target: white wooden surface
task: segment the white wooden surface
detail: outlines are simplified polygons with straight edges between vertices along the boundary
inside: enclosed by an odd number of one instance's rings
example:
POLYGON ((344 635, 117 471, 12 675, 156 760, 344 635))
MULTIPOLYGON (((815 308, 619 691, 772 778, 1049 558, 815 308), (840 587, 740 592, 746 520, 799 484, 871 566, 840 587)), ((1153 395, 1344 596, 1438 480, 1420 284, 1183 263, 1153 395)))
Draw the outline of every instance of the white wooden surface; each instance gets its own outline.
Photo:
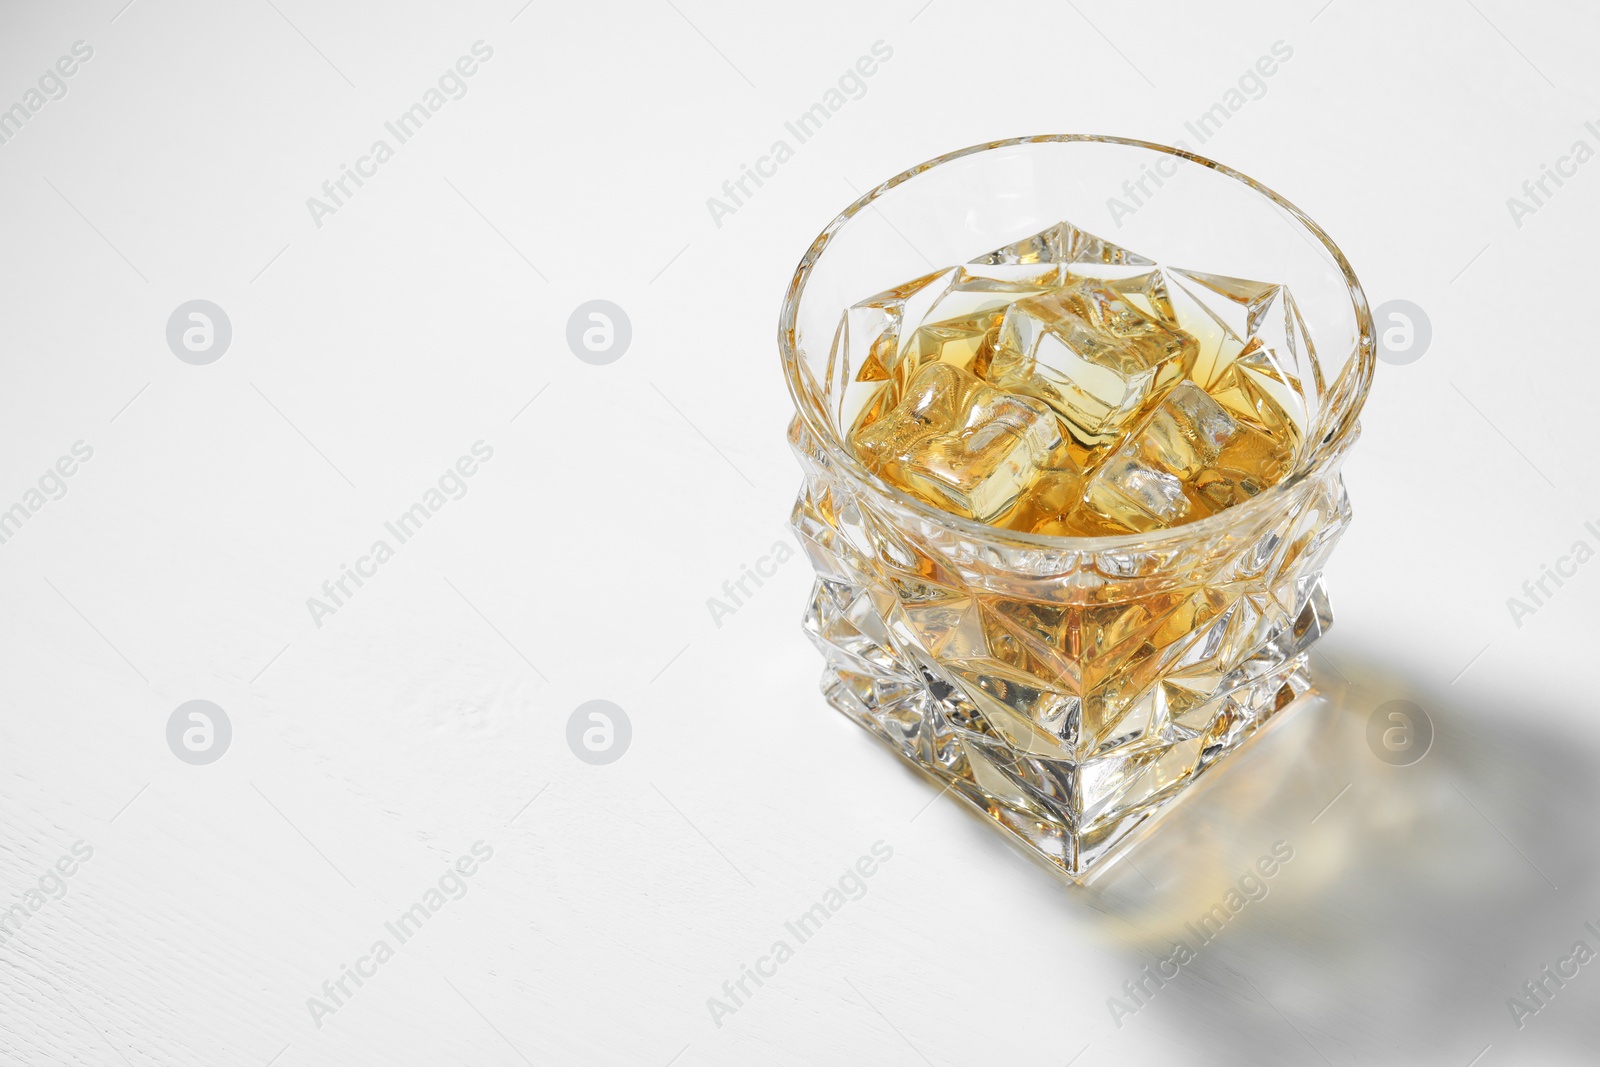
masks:
POLYGON ((600 3, 341 4, 98 0, 80 5, 0 5, 0 107, 9 107, 79 40, 94 52, 0 149, 0 509, 17 502, 79 440, 94 452, 0 549, 0 907, 23 906, 21 930, 0 941, 0 1062, 33 1065, 658 1064, 1585 1064, 1600 1046, 1600 962, 1586 965, 1519 1027, 1506 1002, 1600 928, 1594 670, 1600 563, 1587 563, 1518 627, 1505 603, 1600 521, 1592 432, 1599 376, 1591 332, 1600 164, 1586 163, 1518 226, 1506 202, 1598 122, 1594 11, 1574 3, 1083 5, 600 3), (772 340, 780 294, 803 248, 854 192, 948 148, 1019 133, 1090 130, 1172 141, 1280 40, 1294 54, 1201 150, 1269 182, 1320 220, 1349 253, 1374 304, 1409 298, 1430 313, 1434 343, 1416 364, 1382 367, 1348 479, 1358 516, 1329 573, 1339 622, 1318 663, 1326 689, 1091 892, 1055 884, 824 706, 797 619, 810 576, 795 557, 717 626, 706 602, 777 543, 798 476, 782 439, 788 408, 772 340), (1107 1005, 1281 840, 1294 856, 1175 977, 1129 1015, 1107 1005), (736 211, 715 221, 706 204, 880 40, 893 56, 736 211), (306 205, 479 40, 494 54, 319 227, 306 205), (494 455, 320 627, 306 606, 480 440, 494 455), (1423 705, 1438 736, 1420 764, 1388 767, 1365 744, 1367 716, 1397 697, 1423 705), (634 336, 621 360, 593 367, 567 349, 568 314, 596 297, 625 308, 634 336), (201 297, 226 310, 234 339, 214 364, 181 363, 163 336, 173 309, 201 297), (192 767, 167 748, 167 718, 192 698, 221 705, 234 733, 220 761, 192 767), (613 764, 582 763, 565 741, 571 711, 597 698, 626 709, 633 740, 613 764), (786 929, 880 841, 893 856, 803 945, 786 929), (385 930, 478 842, 493 853, 405 944, 385 930), (382 938, 393 951, 331 1015, 307 1005, 382 938), (731 1015, 707 1008, 781 939, 794 951, 731 1015))

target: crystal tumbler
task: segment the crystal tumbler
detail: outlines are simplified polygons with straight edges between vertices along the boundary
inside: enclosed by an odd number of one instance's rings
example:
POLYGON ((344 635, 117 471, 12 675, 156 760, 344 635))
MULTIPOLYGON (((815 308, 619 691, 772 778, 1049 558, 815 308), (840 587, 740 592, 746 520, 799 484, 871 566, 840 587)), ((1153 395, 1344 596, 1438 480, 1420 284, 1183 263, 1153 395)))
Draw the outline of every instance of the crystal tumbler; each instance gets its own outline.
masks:
MULTIPOLYGON (((799 263, 782 308, 778 340, 796 412, 788 434, 805 476, 791 522, 817 573, 803 625, 826 659, 821 688, 829 702, 1053 868, 1080 882, 1106 866, 1219 761, 1292 706, 1309 687, 1308 648, 1332 622, 1321 568, 1351 516, 1340 473, 1374 369, 1373 330, 1363 291, 1341 252, 1314 222, 1282 197, 1236 171, 1173 147, 1107 137, 1045 135, 979 145, 930 160, 877 186, 836 217, 799 263), (1212 514, 1165 528, 1099 536, 1063 536, 998 528, 937 507, 872 473, 850 448, 850 433, 885 377, 876 357, 850 339, 851 313, 867 296, 879 323, 910 325, 928 278, 950 263, 1104 274, 1185 295, 1238 351, 1265 348, 1304 394, 1296 453, 1280 479, 1212 514)), ((930 332, 938 343, 969 344, 960 329, 930 332)))

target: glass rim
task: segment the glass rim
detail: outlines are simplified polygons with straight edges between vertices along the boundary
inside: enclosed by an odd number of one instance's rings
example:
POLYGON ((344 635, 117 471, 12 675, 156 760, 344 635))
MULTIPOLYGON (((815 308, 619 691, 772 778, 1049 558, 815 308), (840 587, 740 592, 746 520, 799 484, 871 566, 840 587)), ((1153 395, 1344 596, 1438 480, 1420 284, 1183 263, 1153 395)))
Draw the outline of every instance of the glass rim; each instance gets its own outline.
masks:
POLYGON ((925 520, 971 538, 1053 550, 1086 553, 1156 547, 1201 538, 1264 515, 1335 457, 1359 432, 1357 417, 1370 390, 1376 362, 1373 322, 1364 290, 1342 251, 1316 222, 1289 200, 1240 171, 1183 149, 1144 140, 1092 134, 1046 134, 984 142, 946 153, 904 170, 861 195, 830 222, 812 242, 797 267, 786 292, 780 314, 778 340, 787 385, 797 413, 830 460, 849 474, 851 481, 925 520), (1348 401, 1350 408, 1337 429, 1315 443, 1305 459, 1292 474, 1246 502, 1187 523, 1152 531, 1088 537, 1030 533, 998 527, 943 510, 884 481, 861 463, 806 398, 805 362, 795 342, 797 311, 811 272, 837 232, 888 191, 938 166, 976 154, 1020 145, 1077 142, 1115 144, 1179 157, 1234 179, 1281 208, 1325 249, 1342 274, 1356 319, 1357 339, 1353 362, 1346 372, 1356 374, 1348 401))

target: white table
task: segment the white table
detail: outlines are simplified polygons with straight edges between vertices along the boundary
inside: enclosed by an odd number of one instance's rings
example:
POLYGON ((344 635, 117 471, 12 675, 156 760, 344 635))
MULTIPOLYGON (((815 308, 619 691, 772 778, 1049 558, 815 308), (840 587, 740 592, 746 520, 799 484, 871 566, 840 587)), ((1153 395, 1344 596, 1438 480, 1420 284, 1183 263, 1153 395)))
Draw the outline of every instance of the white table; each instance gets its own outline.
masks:
POLYGON ((0 17, 0 108, 22 104, 1 146, 0 509, 24 506, 0 549, 2 907, 24 906, 0 947, 0 1061, 9 1064, 952 1064, 1588 1064, 1600 1039, 1600 962, 1583 966, 1519 1029, 1507 1001, 1600 928, 1594 675, 1600 563, 1587 561, 1532 614, 1514 621, 1506 602, 1581 539, 1600 548, 1593 232, 1600 219, 1600 163, 1587 162, 1518 219, 1506 202, 1600 120, 1592 47, 1600 20, 1577 4, 1322 2, 1047 6, 666 3, 403 5, 113 1, 9 8, 0 17), (1317 662, 1325 694, 1251 749, 1089 892, 1054 882, 823 705, 797 619, 811 579, 803 558, 775 559, 798 475, 782 437, 788 409, 773 339, 779 296, 808 241, 858 190, 949 148, 1017 133, 1088 130, 1173 141, 1281 40, 1293 53, 1199 150, 1258 177, 1301 205, 1343 245, 1375 304, 1408 298, 1432 318, 1433 345, 1417 363, 1382 366, 1347 478, 1358 516, 1328 573, 1339 621, 1317 662), (1294 855, 1166 985, 1123 992, 1280 840, 1294 855), (1438 735, 1420 764, 1388 767, 1366 747, 1366 719, 1392 698, 1420 703, 1438 735), (593 298, 624 308, 633 336, 620 360, 593 366, 568 349, 567 318, 593 298), (191 766, 168 749, 168 718, 197 698, 223 708, 233 735, 221 759, 191 766), (632 739, 615 763, 583 763, 567 745, 568 716, 592 699, 624 708, 632 739), (224 310, 232 340, 213 363, 180 361, 164 336, 169 315, 195 298, 224 310), (880 841, 893 855, 803 944, 786 929, 880 841), (788 128, 881 41, 885 52, 803 144, 788 128), (707 1007, 782 939, 794 950, 728 1014, 707 1007), (427 491, 479 442, 493 453, 429 506, 427 491), (732 615, 707 605, 767 556, 732 615), (80 441, 93 455, 58 481, 45 474, 80 441), (457 880, 445 872, 478 842, 493 854, 457 880), (404 542, 384 526, 422 503, 404 542), (744 164, 768 173, 732 202, 744 164), (385 925, 423 904, 402 941, 385 925))

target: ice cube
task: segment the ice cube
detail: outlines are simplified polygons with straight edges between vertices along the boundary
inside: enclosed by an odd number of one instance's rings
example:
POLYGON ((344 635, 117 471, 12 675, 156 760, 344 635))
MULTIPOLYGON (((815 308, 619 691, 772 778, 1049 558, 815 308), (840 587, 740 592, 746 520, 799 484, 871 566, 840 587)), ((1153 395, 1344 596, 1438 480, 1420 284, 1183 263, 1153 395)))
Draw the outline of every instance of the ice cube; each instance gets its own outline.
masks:
POLYGON ((1191 376, 1236 417, 1272 435, 1288 435, 1298 447, 1319 407, 1324 387, 1311 342, 1293 298, 1285 285, 1175 269, 1170 271, 1179 300, 1174 301, 1179 327, 1201 338, 1201 354, 1191 376))
POLYGON ((1064 442, 1039 461, 1037 475, 1016 503, 995 524, 1018 531, 1053 535, 1077 535, 1071 528, 1072 515, 1079 509, 1085 476, 1072 457, 1069 447, 1064 442))
POLYGON ((1148 530, 1202 517, 1245 501, 1280 479, 1290 465, 1291 445, 1233 417, 1217 400, 1189 380, 1174 387, 1158 408, 1090 478, 1085 487, 1084 506, 1090 512, 1133 529, 1148 530))
POLYGON ((828 382, 841 393, 839 416, 841 424, 859 427, 878 419, 883 411, 897 403, 918 370, 927 362, 947 362, 981 376, 986 373, 1005 308, 1015 300, 1047 290, 1054 284, 1050 277, 1031 279, 996 276, 997 267, 969 266, 937 270, 864 299, 843 312, 829 366, 828 382))
POLYGON ((1234 359, 1225 366, 1207 389, 1234 417, 1289 444, 1292 450, 1297 449, 1306 434, 1309 413, 1308 402, 1301 379, 1292 373, 1277 353, 1258 338, 1252 338, 1234 359))
POLYGON ((1207 393, 1190 381, 1183 381, 1176 386, 1148 420, 1138 444, 1147 457, 1156 466, 1190 480, 1205 467, 1215 462, 1225 448, 1239 433, 1238 423, 1207 393))
POLYGON ((1186 373, 1197 352, 1192 337, 1173 331, 1100 282, 1082 278, 1050 293, 1017 301, 1005 312, 988 377, 996 387, 1038 398, 1048 404, 1061 419, 1079 466, 1088 466, 1107 451, 1147 408, 1158 402, 1186 373))
POLYGON ((1145 531, 1171 526, 1183 521, 1190 513, 1190 502, 1184 491, 1184 484, 1177 476, 1142 461, 1138 451, 1125 447, 1103 463, 1088 482, 1084 500, 1085 507, 1105 520, 1132 530, 1145 531))
POLYGON ((1286 285, 1170 267, 1062 222, 960 265, 943 268, 863 300, 844 313, 827 379, 842 395, 839 418, 863 459, 884 478, 940 507, 1009 529, 1064 536, 1094 536, 1150 530, 1194 520, 1248 500, 1288 474, 1316 423, 1325 390, 1308 333, 1286 285))
POLYGON ((1295 446, 1292 438, 1265 433, 1241 420, 1239 432, 1211 465, 1197 474, 1190 484, 1213 512, 1242 503, 1283 479, 1294 466, 1295 446))
POLYGON ((902 359, 911 372, 926 363, 938 361, 948 363, 982 376, 987 370, 1005 311, 1014 301, 1046 291, 1052 286, 1048 280, 1004 279, 978 273, 983 268, 960 268, 933 304, 924 311, 918 321, 906 320, 902 327, 902 359))
POLYGON ((990 522, 1011 507, 1038 474, 1043 460, 1063 442, 1056 418, 1043 403, 995 389, 968 372, 946 363, 931 363, 918 370, 900 403, 855 434, 855 450, 864 463, 889 481, 939 507, 982 522, 990 522))

